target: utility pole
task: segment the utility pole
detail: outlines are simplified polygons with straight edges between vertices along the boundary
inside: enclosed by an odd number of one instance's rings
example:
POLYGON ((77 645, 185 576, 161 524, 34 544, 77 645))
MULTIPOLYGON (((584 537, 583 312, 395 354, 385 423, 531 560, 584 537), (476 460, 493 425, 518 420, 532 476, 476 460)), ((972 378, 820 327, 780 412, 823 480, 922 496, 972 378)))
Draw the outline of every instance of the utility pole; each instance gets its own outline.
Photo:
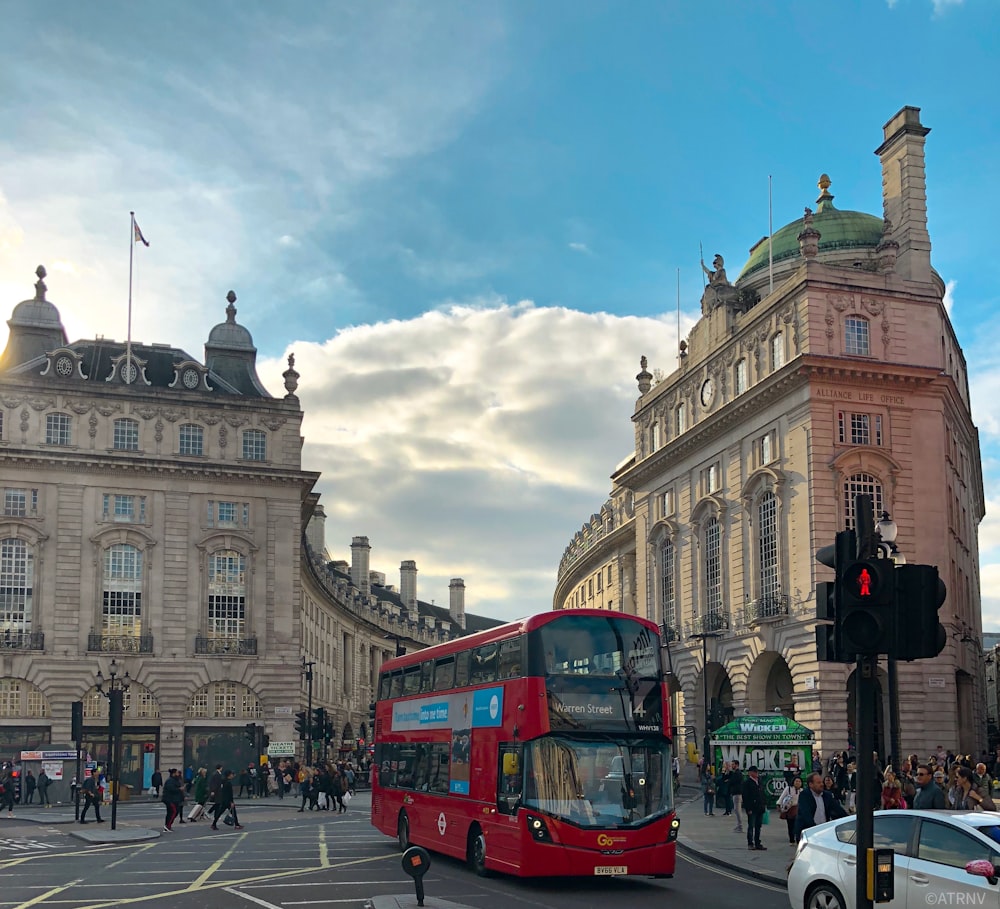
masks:
MULTIPOLYGON (((878 656, 858 654, 855 675, 857 748, 856 874, 855 909, 873 909, 873 901, 869 898, 867 872, 869 851, 874 845, 874 808, 875 786, 873 754, 874 750, 875 699, 878 656)), ((875 534, 872 496, 858 494, 855 498, 854 518, 857 544, 856 558, 869 559, 875 555, 875 534)))
POLYGON ((316 661, 306 661, 304 656, 302 659, 302 669, 305 675, 307 683, 307 712, 305 757, 307 766, 311 766, 313 761, 312 744, 312 711, 313 689, 313 667, 316 661))

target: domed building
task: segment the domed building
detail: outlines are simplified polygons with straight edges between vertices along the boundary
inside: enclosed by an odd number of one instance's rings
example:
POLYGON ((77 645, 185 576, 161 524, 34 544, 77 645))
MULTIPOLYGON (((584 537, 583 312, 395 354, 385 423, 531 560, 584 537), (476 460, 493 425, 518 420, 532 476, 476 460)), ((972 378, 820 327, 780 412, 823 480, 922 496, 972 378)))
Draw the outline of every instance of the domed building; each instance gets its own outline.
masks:
POLYGON ((949 633, 944 651, 933 659, 898 664, 891 679, 885 659, 879 671, 875 737, 881 756, 891 753, 890 689, 898 687, 899 737, 903 753, 927 754, 939 744, 977 755, 987 744, 982 684, 978 529, 985 507, 978 436, 971 418, 967 368, 944 304, 945 284, 931 265, 926 213, 924 150, 926 133, 917 108, 905 107, 886 124, 880 148, 883 216, 835 208, 829 176, 821 176, 815 207, 755 245, 734 283, 717 255, 702 300, 702 315, 679 351, 654 354, 650 363, 678 367, 657 384, 642 357, 634 420, 635 452, 613 472, 610 503, 627 502, 628 510, 607 507, 580 530, 562 557, 554 599, 555 608, 597 605, 593 580, 603 576, 603 604, 647 616, 662 625, 675 681, 676 724, 686 741, 700 750, 706 733, 738 715, 780 712, 813 729, 824 756, 855 745, 853 665, 817 661, 816 584, 833 576, 814 556, 844 528, 853 525, 856 494, 872 496, 876 520, 891 516, 898 530, 896 549, 910 563, 937 565, 949 592, 939 617, 949 633))

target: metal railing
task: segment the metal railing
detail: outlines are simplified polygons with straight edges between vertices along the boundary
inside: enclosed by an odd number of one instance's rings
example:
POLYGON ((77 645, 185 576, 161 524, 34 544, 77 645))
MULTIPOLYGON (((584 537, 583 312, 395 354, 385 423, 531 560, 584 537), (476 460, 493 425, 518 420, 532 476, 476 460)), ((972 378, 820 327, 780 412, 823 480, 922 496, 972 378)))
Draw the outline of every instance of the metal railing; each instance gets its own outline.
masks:
POLYGON ((0 636, 0 649, 44 651, 44 632, 14 631, 7 629, 0 636))
POLYGON ((691 634, 712 634, 730 630, 730 618, 728 613, 717 611, 713 611, 694 617, 692 624, 691 634))
POLYGON ((790 615, 790 596, 783 594, 768 594, 748 603, 744 610, 744 620, 746 624, 755 624, 763 620, 781 618, 790 615))
POLYGON ((208 637, 199 635, 195 639, 195 654, 220 655, 253 656, 257 655, 257 637, 253 636, 241 638, 237 637, 208 637))
POLYGON ((90 632, 88 636, 87 651, 93 652, 146 653, 153 653, 153 635, 113 635, 90 632))

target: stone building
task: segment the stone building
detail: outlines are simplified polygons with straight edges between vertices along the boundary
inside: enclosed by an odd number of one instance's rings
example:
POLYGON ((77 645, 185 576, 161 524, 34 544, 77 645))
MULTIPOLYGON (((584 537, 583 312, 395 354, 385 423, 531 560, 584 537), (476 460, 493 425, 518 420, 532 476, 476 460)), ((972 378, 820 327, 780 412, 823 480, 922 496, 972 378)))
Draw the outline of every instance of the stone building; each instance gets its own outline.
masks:
POLYGON ((230 291, 224 320, 209 332, 203 361, 167 344, 122 343, 101 339, 69 343, 39 267, 34 297, 15 306, 0 364, 0 681, 0 752, 5 760, 48 743, 65 745, 71 738, 71 702, 83 701, 85 748, 102 759, 106 752, 108 708, 97 684, 97 672, 127 680, 122 780, 142 786, 154 768, 219 762, 238 768, 256 757, 245 726, 255 723, 272 742, 291 742, 300 756, 302 747, 293 736, 294 714, 308 705, 304 663, 313 663, 313 706, 324 706, 335 723, 334 750, 355 750, 368 733, 366 725, 377 667, 398 649, 426 646, 493 622, 465 614, 462 579, 453 580, 451 612, 416 600, 416 564, 404 561, 403 598, 368 569, 368 539, 354 538, 355 564, 348 575, 329 562, 323 539, 323 512, 314 489, 320 474, 302 469, 302 417, 293 356, 284 375, 284 395, 273 398, 258 379, 252 335, 236 321, 236 296, 230 291))
MULTIPOLYGON (((814 730, 821 750, 845 749, 853 743, 854 682, 851 667, 817 662, 815 638, 815 585, 833 574, 814 560, 816 551, 852 522, 855 494, 873 495, 877 517, 888 511, 900 530, 896 545, 907 561, 937 565, 950 592, 940 618, 950 633, 946 648, 936 659, 898 664, 902 749, 923 753, 938 743, 975 753, 985 745, 986 720, 982 675, 978 534, 984 503, 978 433, 971 420, 966 363, 944 306, 944 283, 931 264, 926 208, 924 149, 927 132, 916 108, 906 107, 886 124, 880 148, 883 216, 838 209, 824 174, 815 208, 756 244, 735 282, 729 282, 721 256, 709 270, 700 318, 679 351, 679 366, 656 385, 643 356, 634 413, 635 453, 614 472, 611 502, 630 501, 627 531, 612 506, 583 526, 564 554, 554 597, 555 608, 591 605, 590 581, 609 569, 634 599, 618 594, 613 606, 648 616, 663 625, 676 681, 677 722, 700 747, 705 728, 720 725, 736 714, 781 711, 814 730)), ((884 668, 880 672, 876 738, 883 756, 888 749, 888 700, 884 668)))

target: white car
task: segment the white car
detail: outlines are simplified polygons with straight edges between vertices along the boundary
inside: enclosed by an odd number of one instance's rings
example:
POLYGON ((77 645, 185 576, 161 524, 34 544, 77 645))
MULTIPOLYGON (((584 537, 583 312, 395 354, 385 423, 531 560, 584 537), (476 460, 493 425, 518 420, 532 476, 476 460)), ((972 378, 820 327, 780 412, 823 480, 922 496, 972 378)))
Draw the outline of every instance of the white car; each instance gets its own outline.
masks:
MULTIPOLYGON (((1000 812, 959 812, 931 810, 890 810, 876 812, 874 819, 874 847, 894 850, 894 899, 887 905, 904 909, 962 905, 1000 909, 1000 812)), ((805 830, 789 870, 788 893, 792 909, 854 909, 857 872, 854 817, 846 817, 805 830)))

